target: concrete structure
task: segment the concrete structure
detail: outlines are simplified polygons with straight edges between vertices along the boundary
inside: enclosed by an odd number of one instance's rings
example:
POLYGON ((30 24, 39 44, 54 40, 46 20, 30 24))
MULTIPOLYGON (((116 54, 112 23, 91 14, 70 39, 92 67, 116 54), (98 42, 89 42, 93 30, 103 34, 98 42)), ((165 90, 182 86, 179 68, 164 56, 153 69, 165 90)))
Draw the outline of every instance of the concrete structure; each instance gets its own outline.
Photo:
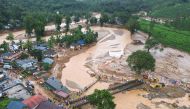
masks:
POLYGON ((123 55, 124 55, 124 51, 120 50, 116 50, 118 51, 109 51, 109 56, 119 58, 123 55))

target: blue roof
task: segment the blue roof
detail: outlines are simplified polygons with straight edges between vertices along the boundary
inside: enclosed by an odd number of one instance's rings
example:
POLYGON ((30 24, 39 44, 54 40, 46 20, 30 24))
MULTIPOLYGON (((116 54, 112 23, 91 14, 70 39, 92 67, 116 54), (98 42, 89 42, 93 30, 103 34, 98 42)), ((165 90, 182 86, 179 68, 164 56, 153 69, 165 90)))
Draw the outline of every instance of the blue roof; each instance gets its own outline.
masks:
POLYGON ((46 84, 47 84, 53 88, 53 89, 65 92, 66 93, 68 93, 70 91, 66 88, 68 87, 63 86, 61 82, 54 77, 49 77, 51 78, 48 78, 47 82, 46 80, 46 84))
POLYGON ((23 109, 28 106, 26 106, 26 105, 19 101, 12 101, 8 104, 7 109, 23 109))
POLYGON ((86 42, 82 39, 80 40, 79 41, 78 39, 77 44, 82 45, 86 44, 84 43, 86 42))
POLYGON ((16 59, 16 63, 20 65, 27 64, 32 62, 33 63, 37 63, 37 60, 33 59, 32 59, 28 58, 30 59, 17 60, 16 59))
POLYGON ((47 45, 45 44, 37 44, 39 45, 34 45, 34 49, 45 51, 48 49, 47 45))
POLYGON ((42 60, 44 63, 53 64, 54 60, 50 58, 45 58, 42 60))
POLYGON ((7 56, 11 56, 15 54, 11 52, 7 52, 5 53, 4 53, 0 56, 4 57, 7 56))

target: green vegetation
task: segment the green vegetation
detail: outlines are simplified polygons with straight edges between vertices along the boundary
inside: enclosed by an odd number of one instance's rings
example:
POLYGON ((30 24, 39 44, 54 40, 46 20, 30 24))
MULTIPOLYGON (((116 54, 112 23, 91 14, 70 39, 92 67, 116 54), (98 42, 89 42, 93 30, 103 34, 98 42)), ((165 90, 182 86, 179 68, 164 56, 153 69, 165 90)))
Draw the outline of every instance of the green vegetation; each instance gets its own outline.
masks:
POLYGON ((90 24, 93 25, 97 24, 97 22, 98 22, 96 17, 92 17, 90 20, 90 24))
POLYGON ((30 71, 25 70, 21 72, 22 77, 25 78, 32 75, 32 73, 28 72, 30 71))
MULTIPOLYGON (((190 5, 189 1, 188 3, 182 3, 184 2, 178 3, 180 2, 175 2, 175 0, 169 2, 167 2, 169 3, 160 7, 156 7, 155 10, 154 8, 151 14, 152 16, 157 17, 168 18, 172 18, 172 19, 178 16, 190 16, 190 5)), ((166 2, 168 1, 163 1, 166 2)))
MULTIPOLYGON (((61 15, 75 16, 74 21, 78 21, 80 17, 90 18, 88 16, 90 12, 100 12, 108 14, 110 17, 110 22, 115 23, 115 19, 117 18, 117 23, 125 24, 127 21, 130 15, 136 13, 140 11, 145 11, 149 12, 148 14, 154 17, 172 18, 172 19, 177 17, 178 16, 184 16, 189 17, 190 15, 190 4, 189 0, 136 0, 130 1, 132 0, 45 0, 47 1, 41 0, 32 0, 28 1, 18 0, 1 0, 0 3, 0 30, 4 28, 4 26, 8 26, 13 29, 15 28, 26 27, 26 25, 22 22, 24 21, 28 22, 32 22, 31 18, 30 14, 28 18, 31 20, 25 20, 25 18, 28 14, 39 13, 42 15, 46 16, 46 22, 51 22, 55 21, 55 13, 59 12, 61 15)), ((30 26, 26 28, 28 28, 27 34, 31 32, 31 26, 30 26)), ((59 30, 59 26, 57 29, 59 30)), ((32 25, 32 23, 31 24, 28 25, 32 25)), ((32 17, 35 18, 37 17, 32 17)))
POLYGON ((66 33, 69 31, 70 27, 71 20, 70 16, 67 16, 66 19, 66 24, 65 29, 66 27, 66 33))
POLYGON ((0 45, 0 48, 4 49, 2 51, 5 53, 9 51, 9 44, 5 41, 2 42, 4 43, 0 45))
POLYGON ((134 17, 130 18, 126 25, 126 27, 131 33, 132 35, 135 31, 135 30, 139 28, 139 22, 138 24, 137 18, 132 18, 134 17))
POLYGON ((61 26, 62 20, 62 15, 61 15, 57 13, 55 16, 55 20, 54 23, 55 21, 56 30, 59 31, 60 31, 61 27, 60 24, 61 26))
POLYGON ((30 51, 30 55, 37 59, 39 62, 42 61, 43 58, 43 54, 41 50, 34 49, 30 51))
POLYGON ((13 41, 14 39, 14 35, 11 33, 10 32, 6 38, 8 40, 13 41))
POLYGON ((29 53, 32 49, 33 47, 33 46, 31 41, 29 40, 27 40, 27 42, 23 44, 23 49, 27 49, 29 53))
POLYGON ((63 36, 61 40, 66 43, 67 47, 68 46, 74 43, 77 43, 77 41, 82 40, 84 40, 86 44, 89 44, 95 41, 96 41, 96 40, 98 36, 98 34, 93 32, 89 27, 86 33, 87 34, 82 33, 81 28, 80 26, 72 32, 72 35, 69 35, 63 36))
POLYGON ((116 106, 114 102, 113 101, 114 98, 109 91, 105 90, 95 90, 95 92, 91 95, 88 96, 88 100, 91 102, 89 103, 97 107, 97 109, 115 109, 115 105, 116 106))
POLYGON ((0 101, 0 109, 6 109, 8 104, 11 102, 11 99, 7 98, 1 98, 0 101))
POLYGON ((47 63, 43 63, 42 65, 44 70, 47 71, 51 69, 51 65, 47 63))
POLYGON ((103 23, 108 23, 109 19, 108 15, 106 14, 102 14, 101 18, 100 19, 100 25, 103 26, 105 24, 103 23))
POLYGON ((26 53, 22 53, 20 57, 20 59, 26 59, 30 56, 26 53))
POLYGON ((48 38, 48 40, 47 45, 48 43, 48 48, 52 49, 54 46, 56 42, 56 40, 52 35, 49 40, 48 38))
MULTIPOLYGON (((190 32, 188 31, 184 31, 180 30, 170 27, 160 24, 156 24, 155 23, 154 28, 151 32, 152 36, 153 37, 157 40, 162 44, 165 46, 171 47, 174 48, 190 53, 190 32)), ((148 33, 149 31, 148 27, 149 27, 150 22, 149 21, 141 20, 139 22, 140 25, 140 29, 143 31, 148 33)))
POLYGON ((181 18, 182 17, 178 17, 176 18, 171 22, 168 24, 171 25, 176 28, 180 30, 183 30, 190 31, 190 18, 189 17, 185 17, 181 18))
POLYGON ((147 40, 146 39, 145 48, 147 49, 148 53, 152 47, 153 48, 159 44, 159 43, 156 39, 152 38, 151 38, 147 40))
POLYGON ((136 72, 138 74, 140 74, 146 71, 154 71, 155 67, 155 60, 153 56, 148 52, 139 50, 140 51, 137 51, 133 53, 129 56, 127 60, 128 64, 131 69, 132 70, 136 72))

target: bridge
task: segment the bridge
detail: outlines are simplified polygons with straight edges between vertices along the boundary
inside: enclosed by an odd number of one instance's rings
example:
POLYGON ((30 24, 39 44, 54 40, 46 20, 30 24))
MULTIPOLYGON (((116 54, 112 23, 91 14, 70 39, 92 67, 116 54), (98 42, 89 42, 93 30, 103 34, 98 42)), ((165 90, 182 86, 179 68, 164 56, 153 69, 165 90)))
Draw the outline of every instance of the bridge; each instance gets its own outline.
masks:
MULTIPOLYGON (((142 85, 143 83, 144 85, 144 82, 140 80, 131 80, 133 81, 128 81, 124 83, 116 85, 110 88, 108 88, 108 91, 113 95, 124 91, 129 90, 142 85)), ((66 104, 71 106, 72 108, 76 108, 81 107, 81 106, 89 103, 89 101, 87 99, 88 96, 83 96, 85 97, 77 98, 79 99, 69 100, 66 104)))

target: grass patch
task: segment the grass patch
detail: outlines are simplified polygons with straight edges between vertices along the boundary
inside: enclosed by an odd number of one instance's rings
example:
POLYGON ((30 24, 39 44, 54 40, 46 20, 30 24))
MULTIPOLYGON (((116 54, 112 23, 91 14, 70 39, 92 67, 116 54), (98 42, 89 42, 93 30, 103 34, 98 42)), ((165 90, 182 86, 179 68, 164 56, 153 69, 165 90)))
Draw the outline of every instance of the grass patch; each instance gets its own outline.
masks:
MULTIPOLYGON (((157 40, 165 46, 172 47, 170 48, 175 48, 179 50, 184 51, 188 53, 190 53, 190 31, 186 31, 178 30, 172 27, 170 27, 160 24, 155 24, 154 30, 151 32, 153 37, 157 39, 157 40)), ((149 24, 150 22, 149 21, 141 20, 139 22, 140 26, 140 30, 145 31, 143 32, 148 32, 149 24)))
POLYGON ((11 99, 7 98, 1 98, 0 101, 0 109, 6 109, 7 105, 11 102, 11 99))

